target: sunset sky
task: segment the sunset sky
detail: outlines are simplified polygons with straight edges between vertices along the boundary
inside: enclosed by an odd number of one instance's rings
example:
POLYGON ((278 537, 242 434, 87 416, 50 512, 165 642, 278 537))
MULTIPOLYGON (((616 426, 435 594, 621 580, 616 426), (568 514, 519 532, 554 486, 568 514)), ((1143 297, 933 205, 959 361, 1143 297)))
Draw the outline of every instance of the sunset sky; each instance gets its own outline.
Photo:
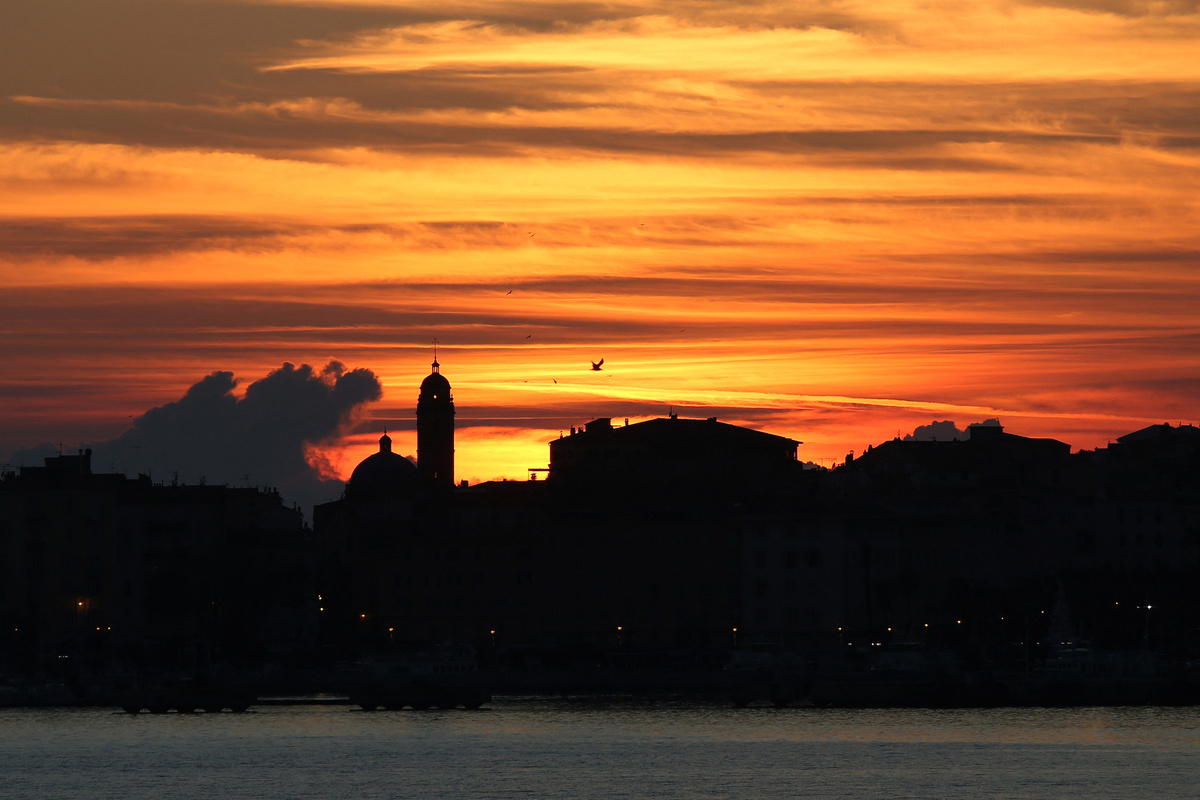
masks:
MULTIPOLYGON (((415 453, 414 408, 434 340, 457 405, 457 477, 475 482, 546 466, 548 440, 594 417, 709 416, 801 440, 800 459, 827 464, 931 421, 999 419, 1010 433, 1054 437, 1086 450, 1154 422, 1200 422, 1200 2, 1115 0, 1040 2, 537 2, 344 0, 0 0, 0 316, 5 374, 0 383, 0 463, 43 442, 72 447, 118 438, 143 412, 176 400, 214 370, 233 372, 240 390, 286 363, 371 369, 384 390, 311 450, 343 477, 388 427, 401 453, 415 453)), ((185 454, 173 468, 192 481, 185 454)))

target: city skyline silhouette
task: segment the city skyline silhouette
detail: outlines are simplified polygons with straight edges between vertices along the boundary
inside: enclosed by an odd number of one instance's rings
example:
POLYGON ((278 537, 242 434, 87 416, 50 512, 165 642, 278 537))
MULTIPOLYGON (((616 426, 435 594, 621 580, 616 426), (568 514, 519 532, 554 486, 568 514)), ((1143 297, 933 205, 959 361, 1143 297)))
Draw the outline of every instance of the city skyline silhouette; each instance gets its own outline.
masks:
MULTIPOLYGON (((11 557, 0 566, 0 668, 21 676, 51 675, 71 692, 61 702, 121 705, 128 713, 244 710, 260 694, 302 684, 308 692, 342 692, 364 710, 480 707, 496 682, 505 691, 690 691, 712 699, 844 706, 951 706, 1194 703, 1199 697, 1190 667, 1200 653, 1192 582, 1200 559, 1195 475, 1200 471, 1200 427, 1163 423, 1130 432, 1100 450, 1074 452, 1064 441, 1013 434, 994 418, 960 429, 945 420, 868 448, 831 469, 800 462, 796 440, 708 418, 592 419, 548 442, 548 467, 521 481, 455 481, 456 417, 464 403, 434 360, 415 402, 418 460, 400 454, 386 431, 350 475, 338 497, 301 513, 277 489, 125 476, 94 470, 91 448, 0 476, 0 544, 11 557), (440 665, 424 678, 412 677, 417 664, 440 665)), ((275 374, 333 394, 357 383, 352 398, 379 391, 373 375, 332 363, 318 375, 304 366, 275 374)), ((228 402, 229 376, 214 375, 215 394, 228 402)), ((270 390, 259 384, 247 388, 247 405, 270 390)), ((168 405, 156 416, 191 418, 168 405)), ((213 389, 202 381, 186 399, 213 389)))
MULTIPOLYGON (((44 459, 87 450, 98 471, 129 476, 146 475, 158 481, 271 488, 310 518, 313 506, 336 498, 358 462, 376 451, 380 431, 392 443, 388 430, 400 437, 394 449, 418 466, 419 415, 383 420, 368 419, 369 404, 379 401, 384 391, 376 374, 364 367, 350 369, 335 359, 320 369, 286 363, 235 395, 239 382, 230 372, 216 371, 192 386, 181 398, 135 417, 131 428, 113 440, 81 443, 75 449, 59 441, 14 451, 2 471, 15 474, 25 467, 40 467, 44 459)), ((958 424, 953 420, 932 420, 909 431, 896 431, 894 441, 967 441, 978 426, 1002 426, 996 417, 958 424)), ((888 440, 878 440, 835 458, 805 459, 802 450, 796 458, 808 468, 831 469, 853 461, 853 456, 888 440)), ((455 469, 454 447, 442 472, 448 483, 480 484, 475 466, 468 462, 455 469)), ((544 454, 518 471, 484 480, 523 480, 544 471, 547 458, 544 454)), ((682 409, 672 406, 659 416, 625 417, 625 424, 679 416, 682 409)), ((697 417, 703 417, 711 408, 692 408, 697 417)), ((431 376, 439 376, 440 364, 435 360, 431 376)), ((456 428, 452 402, 449 427, 456 428)))

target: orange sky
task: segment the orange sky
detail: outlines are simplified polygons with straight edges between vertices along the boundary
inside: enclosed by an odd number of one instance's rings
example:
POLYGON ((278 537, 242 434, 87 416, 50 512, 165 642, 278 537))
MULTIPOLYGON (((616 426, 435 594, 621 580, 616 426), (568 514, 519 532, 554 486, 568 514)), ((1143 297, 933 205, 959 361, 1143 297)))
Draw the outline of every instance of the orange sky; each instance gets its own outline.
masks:
POLYGON ((714 416, 801 440, 800 459, 826 463, 939 418, 968 424, 995 416, 1011 431, 1092 448, 1152 422, 1200 420, 1200 11, 1193 2, 1119 0, 973 3, 817 2, 505 2, 50 0, 7 7, 0 42, 0 323, 6 368, 0 387, 0 458, 40 443, 107 440, 214 370, 231 370, 248 383, 285 362, 323 364, 333 358, 377 373, 385 394, 343 438, 318 445, 336 465, 353 466, 388 425, 401 452, 414 452, 413 410, 434 337, 458 407, 458 478, 522 477, 546 463, 548 439, 593 417, 714 416))

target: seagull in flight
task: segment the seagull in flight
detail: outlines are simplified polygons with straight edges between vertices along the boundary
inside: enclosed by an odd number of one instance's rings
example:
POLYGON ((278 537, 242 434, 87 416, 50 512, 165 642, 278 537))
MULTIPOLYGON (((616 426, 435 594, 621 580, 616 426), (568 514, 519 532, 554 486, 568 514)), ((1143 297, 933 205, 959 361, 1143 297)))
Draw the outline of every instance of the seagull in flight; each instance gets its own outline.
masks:
POLYGON ((591 369, 594 371, 600 371, 604 363, 604 359, 602 358, 597 362, 591 362, 591 369))

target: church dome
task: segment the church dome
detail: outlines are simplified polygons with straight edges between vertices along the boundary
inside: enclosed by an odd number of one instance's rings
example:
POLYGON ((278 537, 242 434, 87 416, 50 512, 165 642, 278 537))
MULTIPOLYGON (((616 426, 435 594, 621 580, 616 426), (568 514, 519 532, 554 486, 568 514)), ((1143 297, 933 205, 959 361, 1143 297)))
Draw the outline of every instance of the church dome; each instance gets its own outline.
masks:
POLYGON ((433 361, 432 372, 422 381, 420 389, 420 399, 425 401, 432 400, 450 400, 451 387, 448 381, 440 372, 440 366, 437 361, 433 361))
POLYGON ((347 485, 347 497, 358 499, 383 500, 401 496, 411 496, 421 484, 417 467, 408 459, 392 451, 392 439, 385 433, 380 440, 380 450, 360 462, 353 472, 347 485))

